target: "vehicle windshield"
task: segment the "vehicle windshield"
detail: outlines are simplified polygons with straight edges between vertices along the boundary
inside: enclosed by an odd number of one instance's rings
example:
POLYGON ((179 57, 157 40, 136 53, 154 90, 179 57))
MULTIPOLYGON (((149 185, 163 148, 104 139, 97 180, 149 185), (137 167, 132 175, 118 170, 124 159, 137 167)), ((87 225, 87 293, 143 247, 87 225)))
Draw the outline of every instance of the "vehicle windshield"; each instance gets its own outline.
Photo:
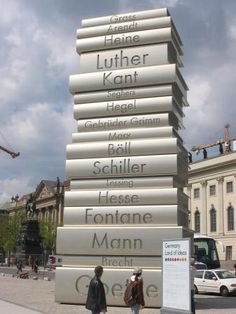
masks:
POLYGON ((198 262, 204 263, 207 267, 209 269, 219 268, 220 264, 216 246, 215 241, 215 240, 210 238, 206 238, 202 237, 204 238, 194 238, 194 253, 198 262))
POLYGON ((215 272, 219 278, 220 279, 221 279, 236 278, 236 276, 231 273, 232 272, 226 271, 215 271, 215 272))

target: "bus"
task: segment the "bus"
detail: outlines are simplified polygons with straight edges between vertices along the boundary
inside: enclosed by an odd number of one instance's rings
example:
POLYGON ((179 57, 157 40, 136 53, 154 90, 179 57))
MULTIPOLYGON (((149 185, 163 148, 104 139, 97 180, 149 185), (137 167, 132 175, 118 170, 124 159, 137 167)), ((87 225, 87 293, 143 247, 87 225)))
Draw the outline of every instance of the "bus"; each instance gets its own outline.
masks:
POLYGON ((220 268, 220 262, 216 244, 217 242, 214 238, 207 236, 199 234, 194 234, 194 255, 197 262, 202 263, 206 265, 207 269, 211 269, 220 268))

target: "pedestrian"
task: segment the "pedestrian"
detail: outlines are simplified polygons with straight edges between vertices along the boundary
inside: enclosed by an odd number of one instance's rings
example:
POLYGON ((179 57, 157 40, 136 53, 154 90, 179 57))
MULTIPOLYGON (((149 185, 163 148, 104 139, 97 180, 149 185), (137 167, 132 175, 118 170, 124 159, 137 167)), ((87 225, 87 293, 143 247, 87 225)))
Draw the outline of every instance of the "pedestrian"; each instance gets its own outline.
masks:
POLYGON ((195 305, 194 294, 195 290, 194 285, 194 279, 196 271, 195 264, 195 257, 192 257, 190 263, 191 280, 191 310, 192 314, 195 314, 195 305))
POLYGON ((93 314, 106 313, 107 311, 106 298, 104 286, 101 280, 100 279, 103 273, 103 267, 101 266, 96 266, 94 270, 95 275, 91 280, 89 286, 87 300, 85 305, 86 309, 91 310, 91 313, 93 314))
POLYGON ((30 255, 28 261, 29 265, 33 271, 34 268, 34 260, 32 256, 30 255))
POLYGON ((235 272, 235 276, 236 274, 236 261, 234 265, 234 267, 233 265, 235 272))
POLYGON ((131 311, 131 313, 135 314, 139 314, 139 311, 143 309, 145 305, 143 290, 143 280, 141 276, 142 274, 142 269, 138 267, 136 268, 135 268, 129 282, 132 286, 132 296, 133 304, 130 305, 131 311))
POLYGON ((18 275, 21 271, 22 273, 22 261, 21 260, 17 260, 16 265, 17 269, 17 273, 18 275))
POLYGON ((34 261, 33 268, 35 273, 39 273, 38 272, 39 263, 37 258, 36 257, 34 261))

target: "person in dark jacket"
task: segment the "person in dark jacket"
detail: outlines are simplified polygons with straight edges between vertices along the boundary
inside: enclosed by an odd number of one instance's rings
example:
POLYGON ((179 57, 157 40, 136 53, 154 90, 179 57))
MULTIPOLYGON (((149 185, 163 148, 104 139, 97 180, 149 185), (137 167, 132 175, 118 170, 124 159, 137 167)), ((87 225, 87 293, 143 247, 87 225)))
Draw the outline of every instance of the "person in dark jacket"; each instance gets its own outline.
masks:
POLYGON ((104 288, 103 284, 100 279, 103 273, 103 267, 101 266, 96 266, 94 270, 95 276, 91 279, 89 287, 88 292, 87 300, 85 305, 86 309, 91 310, 92 314, 107 313, 106 297, 104 288))
POLYGON ((142 269, 140 268, 135 268, 133 271, 133 275, 131 276, 130 281, 133 282, 132 296, 135 302, 136 303, 131 306, 131 313, 135 314, 139 314, 140 308, 141 310, 144 308, 145 304, 143 292, 143 281, 141 277, 142 273, 142 269))

